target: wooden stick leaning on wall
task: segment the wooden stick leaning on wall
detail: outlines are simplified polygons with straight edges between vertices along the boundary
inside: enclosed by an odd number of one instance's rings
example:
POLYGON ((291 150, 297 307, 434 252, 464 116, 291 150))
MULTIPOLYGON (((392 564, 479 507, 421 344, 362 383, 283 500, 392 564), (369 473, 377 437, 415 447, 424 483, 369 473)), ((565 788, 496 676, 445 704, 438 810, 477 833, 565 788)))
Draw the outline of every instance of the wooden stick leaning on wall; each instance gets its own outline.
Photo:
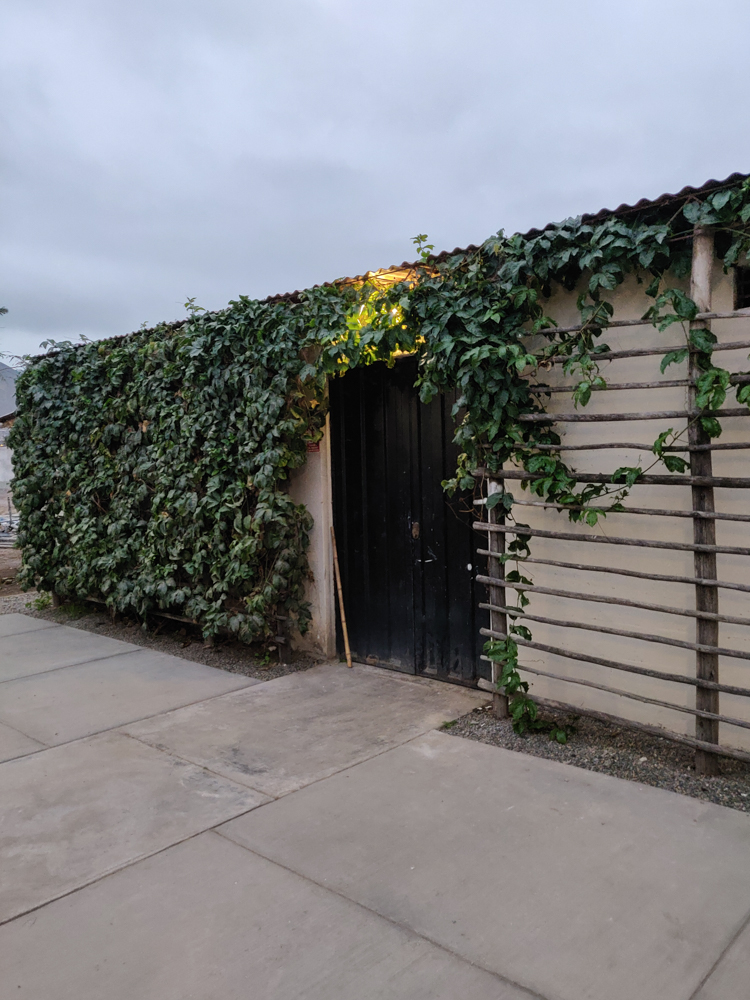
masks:
POLYGON ((335 534, 333 524, 330 528, 334 567, 342 629, 345 647, 346 661, 349 668, 353 667, 346 620, 342 587, 335 534))

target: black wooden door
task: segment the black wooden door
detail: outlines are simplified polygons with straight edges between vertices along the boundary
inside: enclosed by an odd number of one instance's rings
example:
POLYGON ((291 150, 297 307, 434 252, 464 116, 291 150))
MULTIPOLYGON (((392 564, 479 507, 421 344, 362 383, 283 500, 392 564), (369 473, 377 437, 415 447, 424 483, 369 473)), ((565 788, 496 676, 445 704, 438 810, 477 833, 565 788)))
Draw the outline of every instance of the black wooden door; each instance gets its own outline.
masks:
POLYGON ((351 649, 356 660, 468 683, 487 672, 481 669, 479 622, 473 578, 477 540, 472 529, 472 496, 465 494, 448 499, 440 483, 454 473, 457 449, 453 444, 452 397, 442 396, 423 406, 414 387, 417 373, 416 358, 400 359, 392 369, 377 363, 330 381, 334 517, 351 649))

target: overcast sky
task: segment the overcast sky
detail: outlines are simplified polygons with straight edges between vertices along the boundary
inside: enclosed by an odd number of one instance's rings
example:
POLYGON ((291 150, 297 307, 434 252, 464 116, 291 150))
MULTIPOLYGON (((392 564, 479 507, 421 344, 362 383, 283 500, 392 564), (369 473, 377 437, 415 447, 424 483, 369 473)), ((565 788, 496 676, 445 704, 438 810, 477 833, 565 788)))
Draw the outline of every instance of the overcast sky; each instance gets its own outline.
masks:
POLYGON ((424 231, 439 250, 481 241, 501 227, 510 232, 750 170, 749 83, 750 4, 745 0, 379 0, 1 0, 0 303, 10 310, 0 321, 0 351, 34 352, 45 338, 103 337, 183 315, 186 297, 216 309, 242 293, 260 297, 414 258, 411 236, 424 231))

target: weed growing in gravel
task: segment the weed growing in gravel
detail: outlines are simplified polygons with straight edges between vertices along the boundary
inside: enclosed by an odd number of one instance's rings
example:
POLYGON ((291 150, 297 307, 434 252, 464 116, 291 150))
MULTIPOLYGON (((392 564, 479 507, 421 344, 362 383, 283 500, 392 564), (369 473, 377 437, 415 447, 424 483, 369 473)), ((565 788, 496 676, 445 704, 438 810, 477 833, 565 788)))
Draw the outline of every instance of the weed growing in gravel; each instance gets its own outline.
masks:
POLYGON ((62 605, 60 610, 64 612, 70 619, 75 620, 82 618, 85 615, 90 613, 90 608, 83 602, 73 601, 62 605))

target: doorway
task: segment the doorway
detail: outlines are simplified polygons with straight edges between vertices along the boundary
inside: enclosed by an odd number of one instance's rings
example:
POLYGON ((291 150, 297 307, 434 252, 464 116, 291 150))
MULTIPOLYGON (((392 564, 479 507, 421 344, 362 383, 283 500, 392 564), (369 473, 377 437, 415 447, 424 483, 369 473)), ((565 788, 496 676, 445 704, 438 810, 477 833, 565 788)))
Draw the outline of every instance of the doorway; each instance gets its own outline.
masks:
POLYGON ((480 660, 482 641, 479 632, 485 613, 478 610, 474 579, 478 540, 470 525, 474 518, 471 494, 463 493, 448 499, 440 483, 454 474, 457 456, 451 414, 455 396, 449 393, 422 405, 414 385, 417 375, 416 357, 406 357, 389 369, 384 362, 356 369, 330 382, 333 500, 333 512, 352 655, 356 660, 461 683, 473 683, 488 671, 480 660))

